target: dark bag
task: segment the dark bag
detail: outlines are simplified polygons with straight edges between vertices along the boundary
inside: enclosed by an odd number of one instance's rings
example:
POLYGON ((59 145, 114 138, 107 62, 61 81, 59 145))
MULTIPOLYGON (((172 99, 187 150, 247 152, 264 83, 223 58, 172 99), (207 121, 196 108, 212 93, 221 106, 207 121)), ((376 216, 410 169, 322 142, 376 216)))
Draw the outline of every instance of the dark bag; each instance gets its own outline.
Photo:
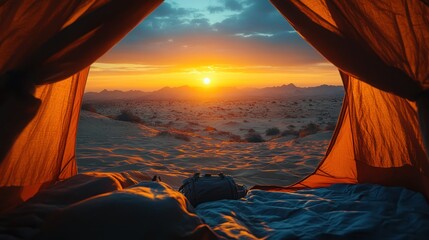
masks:
POLYGON ((210 201, 214 201, 224 199, 238 199, 243 197, 247 194, 247 190, 246 186, 236 184, 231 176, 227 176, 222 173, 216 175, 206 174, 201 177, 199 173, 195 173, 193 177, 183 180, 183 185, 178 189, 190 202, 195 208, 198 204, 210 201))

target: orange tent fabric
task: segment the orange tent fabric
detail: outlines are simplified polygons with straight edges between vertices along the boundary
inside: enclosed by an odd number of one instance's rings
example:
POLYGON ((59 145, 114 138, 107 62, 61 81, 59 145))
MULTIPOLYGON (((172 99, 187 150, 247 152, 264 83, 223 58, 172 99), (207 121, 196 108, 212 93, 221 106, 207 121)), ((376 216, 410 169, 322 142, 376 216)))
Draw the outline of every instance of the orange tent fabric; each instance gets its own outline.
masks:
MULTIPOLYGON (((272 2, 304 38, 341 70, 346 92, 342 111, 328 152, 315 173, 298 183, 287 188, 277 187, 259 187, 272 190, 288 190, 306 187, 321 187, 336 183, 375 183, 407 187, 424 193, 429 199, 429 163, 428 154, 429 130, 429 59, 429 8, 426 2, 421 0, 399 1, 382 0, 378 1, 354 0, 347 1, 323 0, 272 0, 272 2)), ((0 210, 27 198, 43 184, 70 177, 76 173, 74 146, 80 103, 88 71, 87 67, 117 42, 145 16, 163 1, 121 0, 62 1, 50 0, 43 1, 31 0, 16 1, 0 1, 0 87, 0 191, 0 210)))
POLYGON ((304 38, 340 69, 346 92, 342 110, 332 141, 325 157, 315 172, 305 179, 289 187, 260 186, 256 188, 282 191, 310 187, 323 187, 336 183, 373 183, 396 186, 403 186, 424 193, 429 200, 429 150, 424 144, 424 139, 429 140, 428 128, 429 122, 428 113, 429 103, 428 99, 429 79, 429 7, 421 0, 401 1, 372 1, 296 0, 290 1, 270 0, 304 38))
POLYGON ((15 1, 14 0, 0 1, 0 113, 0 187, 0 208, 20 199, 26 199, 43 184, 67 178, 77 173, 75 158, 75 141, 81 101, 90 64, 107 51, 162 2, 162 0, 149 1, 133 0, 124 1, 118 0, 64 1, 48 0, 44 1, 32 0, 15 1))

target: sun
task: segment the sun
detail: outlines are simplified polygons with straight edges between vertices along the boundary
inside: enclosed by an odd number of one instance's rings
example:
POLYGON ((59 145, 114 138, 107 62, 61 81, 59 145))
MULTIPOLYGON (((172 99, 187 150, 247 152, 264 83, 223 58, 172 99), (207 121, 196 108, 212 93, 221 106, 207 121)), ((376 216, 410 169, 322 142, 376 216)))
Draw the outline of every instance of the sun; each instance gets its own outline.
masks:
POLYGON ((211 79, 207 77, 206 76, 203 80, 203 82, 205 85, 209 85, 211 83, 211 79))

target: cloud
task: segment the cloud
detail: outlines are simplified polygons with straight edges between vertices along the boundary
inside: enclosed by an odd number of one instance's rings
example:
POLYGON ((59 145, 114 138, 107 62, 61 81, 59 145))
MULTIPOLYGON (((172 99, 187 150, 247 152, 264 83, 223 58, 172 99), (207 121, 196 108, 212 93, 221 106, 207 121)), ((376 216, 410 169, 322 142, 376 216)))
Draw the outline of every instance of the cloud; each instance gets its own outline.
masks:
POLYGON ((165 2, 140 24, 126 37, 125 42, 139 41, 147 39, 152 39, 161 37, 187 34, 198 32, 202 34, 210 32, 215 32, 219 34, 229 34, 233 35, 240 34, 246 35, 253 34, 276 34, 287 31, 291 32, 294 30, 282 17, 274 7, 267 1, 241 0, 221 0, 221 5, 209 6, 207 11, 205 12, 200 9, 178 7, 168 2, 165 2), (236 11, 231 14, 226 15, 220 22, 214 24, 210 24, 209 17, 210 13, 220 12, 226 10, 236 11))
POLYGON ((239 1, 235 0, 224 0, 225 7, 227 10, 238 11, 243 9, 242 5, 239 1))
POLYGON ((235 36, 238 36, 246 38, 253 37, 270 37, 274 36, 274 34, 266 33, 260 33, 256 32, 254 33, 249 34, 241 33, 236 33, 235 36))
POLYGON ((172 67, 169 65, 147 65, 143 64, 125 63, 108 63, 96 62, 91 65, 91 71, 94 72, 142 72, 157 71, 166 69, 172 67))
POLYGON ((132 31, 127 35, 125 39, 120 42, 119 45, 124 45, 144 42, 145 41, 159 40, 161 38, 174 38, 175 35, 187 34, 191 32, 206 32, 211 29, 209 22, 205 15, 195 9, 193 9, 178 7, 168 2, 164 2, 147 18, 132 31))
POLYGON ((207 7, 207 10, 211 13, 217 13, 227 11, 239 11, 243 10, 243 5, 246 5, 242 2, 244 1, 234 0, 223 0, 216 2, 219 4, 215 5, 211 5, 207 7))
POLYGON ((247 64, 259 65, 263 64, 276 65, 312 63, 324 61, 322 57, 313 50, 296 32, 268 1, 254 0, 218 0, 216 5, 207 5, 203 8, 182 7, 180 1, 172 2, 165 2, 131 32, 113 49, 100 60, 106 62, 131 61, 139 63, 156 64, 175 64, 179 63, 188 64, 195 62, 202 64, 209 64, 212 60, 214 65, 241 61, 247 64), (223 15, 213 14, 222 17, 216 22, 210 20, 211 13, 227 12, 223 15))
POLYGON ((206 9, 210 12, 208 13, 216 13, 223 12, 225 11, 225 7, 221 6, 210 6, 206 9))
POLYGON ((161 18, 166 17, 164 18, 178 17, 182 17, 187 15, 188 14, 192 13, 192 10, 181 7, 173 7, 171 3, 166 2, 162 4, 156 9, 153 17, 157 18, 161 18))
POLYGON ((255 33, 267 33, 274 34, 286 31, 292 31, 293 29, 283 18, 275 8, 267 1, 248 1, 248 5, 240 12, 232 15, 221 22, 214 25, 218 29, 222 29, 222 31, 233 34, 240 33, 248 34, 255 33))

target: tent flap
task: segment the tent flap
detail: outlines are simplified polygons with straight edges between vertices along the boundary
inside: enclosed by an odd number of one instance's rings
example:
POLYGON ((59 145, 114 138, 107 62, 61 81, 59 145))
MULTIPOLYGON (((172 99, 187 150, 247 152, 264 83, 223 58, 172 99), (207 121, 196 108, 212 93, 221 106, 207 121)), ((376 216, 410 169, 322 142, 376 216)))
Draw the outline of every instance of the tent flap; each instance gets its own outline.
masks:
POLYGON ((90 65, 113 46, 160 4, 162 0, 147 1, 135 0, 102 0, 82 1, 74 0, 66 1, 48 0, 44 1, 32 0, 15 1, 5 0, 0 3, 0 110, 2 114, 0 120, 0 191, 2 195, 2 202, 8 202, 8 198, 13 199, 19 196, 22 200, 32 195, 25 188, 37 189, 43 184, 67 178, 77 173, 75 158, 75 146, 77 126, 82 97, 90 65))
POLYGON ((274 5, 308 42, 312 44, 316 49, 343 72, 342 76, 346 91, 342 112, 329 150, 316 171, 310 176, 296 184, 286 188, 277 188, 273 190, 283 190, 310 187, 322 187, 335 183, 372 183, 405 187, 422 192, 429 198, 429 167, 428 148, 425 148, 424 139, 428 139, 428 98, 421 94, 429 88, 429 23, 427 19, 429 8, 420 0, 402 1, 365 1, 361 0, 341 1, 313 0, 294 0, 290 1, 270 0, 274 5))

